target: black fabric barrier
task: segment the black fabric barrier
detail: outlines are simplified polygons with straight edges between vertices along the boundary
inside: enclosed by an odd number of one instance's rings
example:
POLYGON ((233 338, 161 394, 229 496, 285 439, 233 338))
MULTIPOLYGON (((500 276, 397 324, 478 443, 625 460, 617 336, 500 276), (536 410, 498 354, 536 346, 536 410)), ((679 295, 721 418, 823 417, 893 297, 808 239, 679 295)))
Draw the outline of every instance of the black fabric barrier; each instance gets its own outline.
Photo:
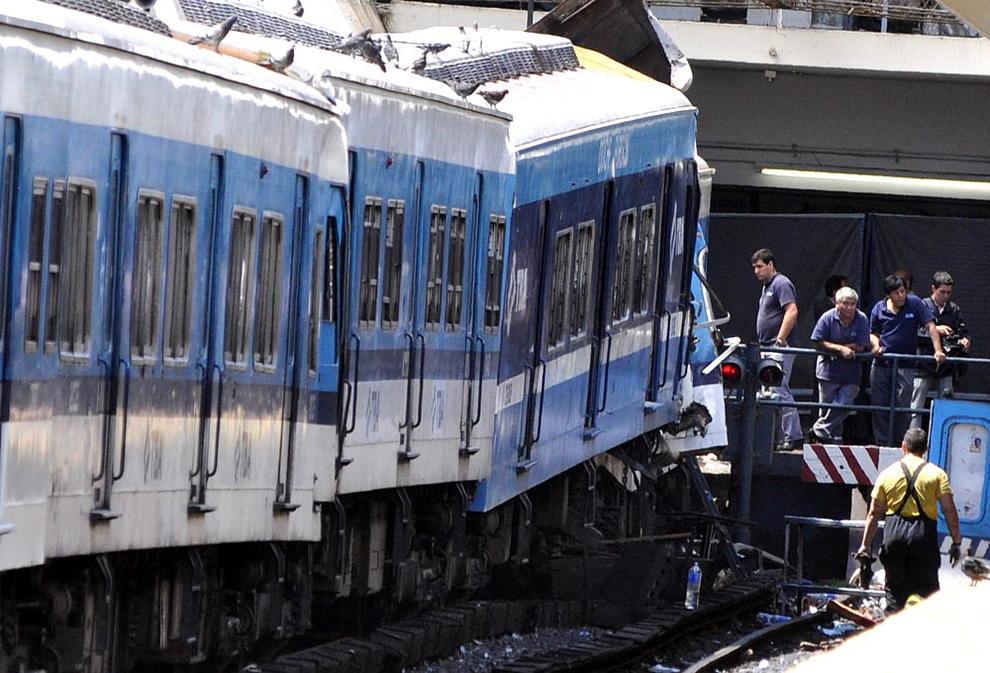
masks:
MULTIPOLYGON (((750 260, 753 252, 766 246, 775 253, 777 269, 791 279, 797 292, 799 319, 791 340, 791 346, 810 347, 809 337, 815 324, 814 305, 824 294, 824 282, 829 275, 838 274, 848 276, 851 286, 859 291, 863 272, 865 215, 778 215, 712 214, 710 223, 708 272, 712 287, 732 315, 732 321, 722 329, 727 336, 740 336, 746 343, 755 339, 755 320, 761 285, 754 277, 750 260)), ((798 358, 792 378, 792 388, 815 388, 814 364, 811 358, 798 358)))
MULTIPOLYGON (((874 301, 882 294, 882 280, 885 275, 902 268, 910 269, 914 278, 914 292, 921 298, 929 296, 931 276, 936 271, 948 271, 955 280, 953 301, 960 305, 973 342, 971 354, 980 357, 990 357, 990 312, 985 304, 990 278, 990 220, 966 218, 945 218, 870 214, 866 221, 870 244, 870 279, 874 301)), ((972 366, 960 380, 958 391, 976 393, 990 393, 990 369, 972 366)))

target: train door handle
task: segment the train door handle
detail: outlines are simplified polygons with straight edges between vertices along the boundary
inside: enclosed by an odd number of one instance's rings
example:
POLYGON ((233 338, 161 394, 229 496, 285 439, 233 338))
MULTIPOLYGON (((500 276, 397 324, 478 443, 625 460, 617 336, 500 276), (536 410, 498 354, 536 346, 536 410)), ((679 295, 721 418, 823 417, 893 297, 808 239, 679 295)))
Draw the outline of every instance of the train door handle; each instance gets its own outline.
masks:
POLYGON ((613 337, 611 331, 606 331, 605 336, 607 340, 605 369, 603 387, 602 401, 598 411, 600 413, 604 411, 607 405, 609 385, 610 368, 613 337))
POLYGON ((542 367, 540 393, 539 408, 537 420, 537 430, 532 441, 535 445, 540 439, 542 434, 542 423, 543 417, 546 383, 547 363, 545 359, 539 358, 539 366, 542 367))
MULTIPOLYGON (((106 474, 107 462, 107 452, 104 443, 104 447, 101 453, 100 466, 99 470, 92 478, 93 483, 104 479, 106 474)), ((103 395, 106 396, 106 391, 109 386, 111 376, 112 376, 110 364, 106 359, 101 357, 97 359, 98 364, 102 366, 104 370, 104 376, 103 395)), ((105 398, 100 404, 106 419, 109 415, 109 410, 107 406, 107 400, 105 398)), ((109 422, 105 419, 104 423, 109 422)))
POLYGON ((417 403, 417 418, 410 428, 414 429, 421 425, 422 421, 423 396, 424 392, 424 378, 425 356, 426 346, 424 337, 421 333, 417 333, 416 338, 419 342, 420 346, 418 374, 419 381, 419 385, 417 403))
POLYGON ((524 378, 523 383, 524 398, 521 407, 523 413, 522 438, 519 453, 525 460, 529 457, 527 449, 531 442, 531 426, 530 405, 533 393, 532 386, 534 379, 534 370, 531 365, 523 364, 523 374, 524 378))
POLYGON ((671 333, 672 313, 665 310, 662 315, 666 320, 666 331, 663 346, 663 373, 659 388, 663 388, 667 384, 669 352, 668 352, 671 333))
POLYGON ((218 364, 212 366, 211 373, 215 372, 217 376, 216 415, 216 424, 214 434, 214 456, 212 464, 206 475, 207 480, 213 477, 217 474, 219 464, 221 424, 222 416, 223 395, 223 391, 225 376, 225 370, 218 364))
POLYGON ((477 406, 475 414, 471 421, 472 427, 477 426, 480 422, 482 410, 482 399, 484 380, 484 362, 486 353, 486 349, 484 341, 482 337, 476 337, 479 346, 478 377, 477 406))
POLYGON ((349 341, 354 344, 354 356, 353 383, 347 382, 349 392, 347 400, 348 402, 344 417, 344 435, 350 434, 356 428, 356 414, 357 398, 360 370, 360 347, 361 341, 357 334, 351 333, 349 337, 349 341), (347 419, 348 411, 350 416, 349 422, 347 419))
POLYGON ((411 399, 414 374, 415 356, 415 338, 411 332, 405 332, 403 336, 408 342, 407 355, 408 361, 407 368, 406 395, 404 417, 403 421, 399 424, 399 429, 404 429, 410 426, 411 421, 412 409, 411 399))
POLYGON ((121 431, 121 446, 119 471, 115 471, 111 480, 115 482, 121 479, 125 471, 127 450, 127 430, 129 399, 129 390, 131 375, 131 367, 129 362, 123 358, 119 358, 119 364, 123 366, 123 373, 124 377, 121 431))
MULTIPOLYGON (((206 443, 204 436, 207 431, 205 426, 201 426, 200 435, 200 445, 198 448, 194 467, 190 470, 189 474, 190 480, 200 474, 202 467, 202 448, 206 443)), ((210 370, 204 362, 198 362, 195 366, 197 370, 201 372, 201 388, 205 396, 208 384, 209 386, 209 372, 210 370)), ((209 409, 202 410, 203 408, 201 403, 201 410, 200 419, 201 423, 205 423, 206 417, 212 415, 209 409)))

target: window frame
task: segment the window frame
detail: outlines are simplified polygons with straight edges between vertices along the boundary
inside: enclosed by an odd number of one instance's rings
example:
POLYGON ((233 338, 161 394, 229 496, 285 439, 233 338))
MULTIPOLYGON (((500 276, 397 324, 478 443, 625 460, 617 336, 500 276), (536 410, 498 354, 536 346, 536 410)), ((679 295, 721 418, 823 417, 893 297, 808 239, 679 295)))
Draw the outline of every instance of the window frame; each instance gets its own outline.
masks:
POLYGON ((45 266, 46 236, 49 213, 49 191, 50 179, 46 176, 34 176, 32 180, 31 208, 26 265, 27 279, 25 291, 25 322, 23 347, 26 354, 33 354, 39 351, 43 342, 43 330, 42 309, 46 275, 45 266))
POLYGON ((261 220, 260 235, 257 242, 256 273, 254 302, 252 360, 253 370, 265 373, 273 373, 278 369, 281 342, 282 306, 284 279, 284 264, 286 241, 286 217, 280 212, 263 210, 261 220), (267 250, 270 240, 275 242, 274 256, 267 250), (270 231, 276 233, 274 237, 269 236, 270 231))
POLYGON ((633 261, 635 257, 636 243, 636 230, 638 222, 638 207, 622 209, 619 213, 619 220, 613 264, 611 318, 610 324, 614 325, 630 320, 632 313, 631 308, 632 286, 631 274, 634 270, 633 261))
POLYGON ((97 231, 99 224, 99 199, 96 180, 69 176, 64 182, 60 250, 59 293, 56 322, 57 351, 61 362, 82 364, 89 361, 93 344, 93 298, 95 290, 95 262, 97 231), (83 260, 84 269, 81 274, 77 270, 80 258, 69 246, 78 242, 73 236, 69 204, 73 188, 81 194, 88 190, 91 194, 86 242, 90 252, 83 260), (65 329, 70 322, 74 325, 74 332, 83 331, 83 349, 68 348, 65 339, 65 329), (80 280, 84 281, 81 291, 76 284, 80 280), (74 305, 75 309, 70 316, 68 308, 74 305), (67 264, 65 260, 74 260, 67 264))
POLYGON ((427 275, 424 285, 425 300, 424 321, 425 328, 429 331, 439 331, 441 327, 441 322, 444 318, 443 306, 444 288, 444 264, 446 248, 447 218, 447 207, 435 204, 431 206, 426 269, 427 275))
POLYGON ((489 227, 486 269, 485 312, 483 322, 483 333, 494 335, 499 333, 502 314, 502 289, 504 272, 505 250, 507 222, 506 216, 492 213, 489 217, 489 227))
POLYGON ((135 216, 132 228, 134 238, 133 242, 131 266, 131 291, 129 345, 131 362, 139 366, 153 366, 157 361, 158 340, 161 326, 160 313, 163 287, 161 276, 166 195, 163 191, 141 188, 137 194, 135 216), (153 227, 157 227, 157 235, 152 242, 150 236, 144 237, 142 213, 142 203, 158 203, 158 218, 153 227), (143 274, 145 279, 150 279, 151 299, 151 306, 145 310, 137 304, 143 299, 140 291, 148 288, 140 281, 143 274), (136 326, 146 333, 144 343, 140 344, 136 342, 139 332, 136 326), (152 269, 150 274, 138 273, 148 268, 152 269), (150 257, 142 257, 146 252, 150 252, 150 257), (141 243, 145 243, 150 247, 149 251, 141 243))
POLYGON ((391 330, 397 328, 401 320, 402 278, 406 208, 404 199, 388 199, 386 204, 385 225, 384 233, 381 237, 383 252, 381 298, 382 305, 381 314, 381 326, 383 330, 391 330))
POLYGON ((181 194, 173 194, 169 207, 168 237, 165 282, 163 297, 165 305, 162 329, 162 346, 163 362, 166 366, 175 367, 186 366, 190 361, 190 353, 193 343, 192 339, 193 307, 196 297, 196 259, 199 209, 197 198, 181 194), (177 219, 174 214, 180 208, 189 208, 192 214, 188 222, 189 226, 188 245, 186 252, 187 263, 184 285, 184 311, 181 344, 183 355, 179 356, 170 353, 173 349, 172 338, 175 326, 175 304, 174 297, 177 279, 176 272, 177 219))
POLYGON ((558 231, 554 236, 553 263, 550 280, 550 300, 547 306, 547 349, 551 352, 566 347, 570 340, 569 307, 571 279, 573 278, 573 261, 574 227, 568 227, 558 231), (561 252, 565 256, 561 260, 561 252))
POLYGON ((246 370, 249 364, 252 320, 253 316, 252 309, 254 302, 254 286, 256 274, 251 272, 256 263, 256 256, 258 221, 258 209, 236 204, 232 209, 230 217, 230 235, 227 249, 228 257, 226 283, 224 297, 224 323, 223 356, 225 366, 241 371, 246 370), (234 229, 239 217, 241 222, 250 217, 250 227, 246 239, 240 249, 246 252, 246 256, 242 255, 241 259, 244 264, 239 285, 243 298, 239 305, 243 308, 240 312, 240 343, 236 344, 232 343, 230 338, 231 322, 231 290, 232 266, 234 247, 234 229), (239 345, 241 350, 235 353, 228 346, 239 345), (241 359, 236 359, 234 355, 242 355, 241 359))
POLYGON ((581 339, 589 334, 589 320, 591 297, 591 281, 594 268, 596 221, 592 219, 577 224, 574 245, 572 290, 574 298, 570 315, 570 338, 574 340, 581 339), (580 262, 577 253, 582 249, 581 244, 587 238, 588 245, 587 253, 580 262), (575 319, 575 311, 578 306, 581 310, 580 319, 575 319), (583 232, 588 232, 587 237, 583 232))
POLYGON ((307 371, 310 378, 314 378, 318 375, 319 363, 320 337, 323 303, 320 289, 324 287, 325 262, 326 263, 324 228, 315 228, 313 235, 311 255, 311 268, 309 292, 309 300, 307 312, 308 328, 307 371))
POLYGON ((468 214, 465 208, 452 207, 449 212, 447 241, 446 306, 443 312, 444 318, 444 330, 448 332, 455 332, 460 331, 464 323, 464 306, 463 297, 466 268, 466 247, 468 214))
POLYGON ((381 279, 382 197, 367 196, 364 201, 362 224, 358 307, 357 316, 359 330, 373 330, 378 325, 381 279), (374 231, 374 238, 370 235, 374 231))

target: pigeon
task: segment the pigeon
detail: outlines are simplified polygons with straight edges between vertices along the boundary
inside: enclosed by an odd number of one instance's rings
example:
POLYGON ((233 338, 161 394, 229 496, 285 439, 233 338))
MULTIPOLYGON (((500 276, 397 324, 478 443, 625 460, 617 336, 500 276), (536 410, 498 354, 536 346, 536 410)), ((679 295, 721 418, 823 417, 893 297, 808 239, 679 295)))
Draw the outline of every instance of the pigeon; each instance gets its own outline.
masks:
POLYGON ((979 581, 990 579, 990 563, 982 559, 972 556, 968 556, 962 560, 961 565, 962 572, 971 579, 971 586, 975 586, 979 581))
POLYGON ((382 53, 385 59, 390 62, 397 62, 399 57, 396 47, 395 47, 390 34, 386 32, 385 38, 385 42, 382 48, 382 53))
POLYGON ((319 77, 312 77, 307 83, 318 91, 331 103, 336 104, 336 91, 332 81, 332 76, 329 70, 324 70, 319 77))
POLYGON ((386 67, 384 62, 382 59, 381 49, 377 43, 373 40, 369 39, 363 42, 360 47, 361 55, 368 61, 376 65, 384 72, 386 72, 386 67))
POLYGON ((477 90, 481 83, 479 82, 470 83, 458 80, 446 80, 445 83, 449 86, 461 97, 465 99, 477 90))
POLYGON ((451 46, 447 43, 427 43, 420 45, 420 48, 424 54, 431 54, 435 55, 445 50, 451 46))
POLYGON ((197 45, 202 44, 213 48, 217 52, 220 44, 230 31, 236 22, 237 18, 236 15, 231 15, 220 24, 214 27, 206 35, 191 38, 188 43, 192 45, 197 45))
POLYGON ((505 97, 509 90, 484 90, 477 92, 492 108, 496 108, 497 104, 501 102, 505 97))
POLYGON ((304 9, 301 0, 296 0, 294 6, 292 10, 293 15, 297 17, 302 17, 304 13, 304 9))
POLYGON ((371 29, 365 29, 359 33, 351 35, 339 45, 335 49, 335 51, 353 54, 360 51, 363 44, 367 42, 371 33, 371 29))
POLYGON ((424 51, 417 60, 413 62, 410 69, 412 73, 419 74, 423 74, 425 71, 427 63, 427 52, 424 51))
POLYGON ((263 57, 259 62, 259 65, 268 67, 274 71, 283 74, 285 70, 294 62, 294 46, 289 48, 288 52, 280 58, 276 58, 266 52, 263 57))

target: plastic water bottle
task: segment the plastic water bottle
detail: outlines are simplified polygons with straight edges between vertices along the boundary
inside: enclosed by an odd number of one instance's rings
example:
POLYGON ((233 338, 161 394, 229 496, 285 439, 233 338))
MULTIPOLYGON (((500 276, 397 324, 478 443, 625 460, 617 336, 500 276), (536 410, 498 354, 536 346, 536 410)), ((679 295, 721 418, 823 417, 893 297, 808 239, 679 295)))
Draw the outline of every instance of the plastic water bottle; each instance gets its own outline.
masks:
POLYGON ((697 561, 695 561, 689 570, 688 575, 685 602, 685 608, 688 610, 694 610, 698 607, 702 573, 697 561))

